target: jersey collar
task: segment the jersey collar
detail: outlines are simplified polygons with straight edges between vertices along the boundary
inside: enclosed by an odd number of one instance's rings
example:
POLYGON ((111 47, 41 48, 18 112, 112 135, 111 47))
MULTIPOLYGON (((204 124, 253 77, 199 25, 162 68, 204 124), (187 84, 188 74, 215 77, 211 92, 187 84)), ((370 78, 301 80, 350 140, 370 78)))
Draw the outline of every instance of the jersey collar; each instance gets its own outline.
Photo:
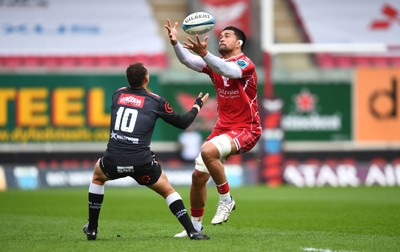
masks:
POLYGON ((231 57, 227 59, 224 60, 226 61, 234 61, 238 59, 239 57, 243 56, 243 52, 239 54, 231 57))

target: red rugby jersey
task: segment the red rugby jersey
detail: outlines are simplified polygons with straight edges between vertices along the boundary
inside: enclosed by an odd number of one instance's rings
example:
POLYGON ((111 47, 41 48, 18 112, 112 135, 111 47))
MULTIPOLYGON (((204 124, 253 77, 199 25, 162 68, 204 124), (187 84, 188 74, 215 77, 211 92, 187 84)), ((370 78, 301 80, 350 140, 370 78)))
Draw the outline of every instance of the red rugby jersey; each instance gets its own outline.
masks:
POLYGON ((239 128, 249 128, 255 131, 261 131, 261 126, 257 101, 257 75, 255 70, 255 66, 251 60, 242 53, 226 60, 228 62, 234 62, 242 69, 242 77, 239 79, 231 79, 220 75, 216 73, 207 65, 202 71, 209 75, 215 87, 218 105, 218 113, 219 117, 216 126, 228 129, 239 128))

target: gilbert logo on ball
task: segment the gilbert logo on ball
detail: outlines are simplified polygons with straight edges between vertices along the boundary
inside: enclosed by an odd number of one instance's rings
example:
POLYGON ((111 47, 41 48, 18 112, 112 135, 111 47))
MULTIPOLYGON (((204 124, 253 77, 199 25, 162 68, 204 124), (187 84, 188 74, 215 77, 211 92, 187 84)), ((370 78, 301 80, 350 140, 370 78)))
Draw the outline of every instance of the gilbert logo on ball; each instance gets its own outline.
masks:
POLYGON ((182 24, 182 29, 187 33, 191 35, 199 34, 200 35, 206 33, 211 30, 212 30, 215 24, 215 18, 211 15, 209 13, 203 12, 196 12, 187 16, 184 20, 182 24))

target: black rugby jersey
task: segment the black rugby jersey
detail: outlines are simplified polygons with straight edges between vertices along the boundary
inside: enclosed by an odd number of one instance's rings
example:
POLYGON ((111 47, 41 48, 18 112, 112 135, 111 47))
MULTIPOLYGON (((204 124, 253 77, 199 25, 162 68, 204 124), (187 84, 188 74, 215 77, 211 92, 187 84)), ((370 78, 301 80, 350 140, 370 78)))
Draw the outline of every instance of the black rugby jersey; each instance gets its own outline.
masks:
POLYGON ((110 135, 106 151, 103 155, 114 165, 140 165, 148 163, 152 160, 150 148, 151 139, 156 121, 160 117, 169 124, 182 129, 186 128, 193 122, 198 112, 197 108, 193 108, 183 116, 178 115, 164 98, 158 95, 152 93, 143 88, 136 88, 124 87, 119 89, 113 94, 111 110, 110 135))

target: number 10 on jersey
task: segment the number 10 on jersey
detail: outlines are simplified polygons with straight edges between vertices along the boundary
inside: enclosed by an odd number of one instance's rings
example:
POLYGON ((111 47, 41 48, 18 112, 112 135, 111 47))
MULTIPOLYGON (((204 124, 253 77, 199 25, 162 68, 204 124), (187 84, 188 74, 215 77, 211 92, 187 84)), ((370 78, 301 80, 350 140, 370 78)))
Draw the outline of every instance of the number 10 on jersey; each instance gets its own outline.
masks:
POLYGON ((136 122, 138 114, 138 110, 130 108, 120 107, 117 112, 117 115, 115 123, 114 130, 120 130, 124 132, 132 133, 134 129, 136 122))

